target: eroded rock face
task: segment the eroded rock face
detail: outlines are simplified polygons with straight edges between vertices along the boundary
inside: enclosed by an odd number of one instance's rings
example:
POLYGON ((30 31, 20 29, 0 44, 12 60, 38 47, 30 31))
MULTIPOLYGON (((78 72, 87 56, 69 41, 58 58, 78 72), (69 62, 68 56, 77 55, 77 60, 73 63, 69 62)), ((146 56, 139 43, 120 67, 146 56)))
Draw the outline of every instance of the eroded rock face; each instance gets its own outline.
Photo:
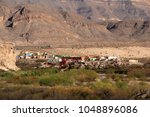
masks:
POLYGON ((129 38, 134 38, 138 39, 139 38, 144 38, 142 39, 147 38, 149 38, 150 28, 150 21, 136 21, 131 20, 129 21, 122 21, 115 23, 116 22, 112 22, 107 25, 107 29, 111 32, 115 34, 120 36, 123 35, 129 38))
POLYGON ((0 69, 5 71, 12 70, 16 71, 20 69, 16 66, 16 55, 14 49, 14 45, 10 43, 0 43, 0 69))

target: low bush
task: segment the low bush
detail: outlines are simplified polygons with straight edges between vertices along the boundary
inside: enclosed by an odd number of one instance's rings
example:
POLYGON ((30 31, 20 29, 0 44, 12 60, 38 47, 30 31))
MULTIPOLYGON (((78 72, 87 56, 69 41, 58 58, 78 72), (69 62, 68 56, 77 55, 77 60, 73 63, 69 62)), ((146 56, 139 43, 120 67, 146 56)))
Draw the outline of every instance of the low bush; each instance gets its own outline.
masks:
POLYGON ((59 75, 52 75, 54 76, 46 77, 41 77, 39 80, 39 84, 43 86, 43 85, 46 86, 50 86, 63 85, 61 86, 72 85, 73 83, 73 82, 70 78, 64 77, 63 78, 58 76, 59 75))
POLYGON ((46 88, 30 87, 17 87, 19 86, 13 87, 12 86, 6 87, 5 85, 4 89, 6 90, 1 90, 0 88, 0 99, 2 99, 21 100, 27 99, 34 100, 52 99, 63 100, 73 100, 71 99, 78 100, 80 99, 85 100, 94 99, 97 97, 94 97, 94 92, 90 89, 87 87, 69 87, 59 86, 46 88))
POLYGON ((11 72, 3 71, 4 72, 0 72, 0 79, 7 80, 15 77, 16 76, 15 73, 11 72))
POLYGON ((47 68, 45 69, 40 69, 28 70, 20 71, 19 74, 21 77, 28 77, 32 76, 33 77, 37 77, 41 76, 54 74, 58 73, 58 69, 54 68, 47 68))
POLYGON ((19 84, 30 85, 28 84, 33 84, 33 80, 30 78, 20 78, 19 80, 19 84))
POLYGON ((111 99, 112 95, 113 97, 113 93, 116 89, 116 87, 109 79, 105 79, 100 82, 97 82, 91 86, 91 89, 93 89, 96 96, 97 97, 99 98, 97 99, 111 99))
POLYGON ((141 78, 145 78, 145 73, 144 72, 139 70, 138 71, 134 70, 136 71, 133 71, 129 73, 129 77, 138 78, 143 79, 141 78))
POLYGON ((127 82, 121 80, 117 80, 119 81, 116 81, 116 86, 121 89, 127 89, 128 87, 128 86, 127 82))
POLYGON ((98 74, 94 71, 93 70, 79 69, 75 69, 70 71, 70 76, 77 81, 82 82, 91 82, 96 80, 97 77, 98 79, 98 74))

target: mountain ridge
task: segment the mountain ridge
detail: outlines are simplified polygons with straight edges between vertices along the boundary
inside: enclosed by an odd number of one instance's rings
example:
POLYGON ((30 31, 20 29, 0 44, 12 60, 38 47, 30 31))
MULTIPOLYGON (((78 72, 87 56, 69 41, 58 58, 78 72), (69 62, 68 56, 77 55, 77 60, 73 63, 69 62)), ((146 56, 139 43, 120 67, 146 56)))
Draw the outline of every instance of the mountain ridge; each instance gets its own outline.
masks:
POLYGON ((1 0, 0 5, 1 3, 0 10, 1 8, 0 15, 0 32, 1 40, 13 42, 19 45, 77 45, 84 42, 87 43, 101 43, 106 42, 108 43, 113 41, 116 42, 125 42, 130 43, 137 42, 141 43, 142 42, 149 42, 150 31, 150 13, 149 0, 146 0, 140 3, 139 0, 121 0, 119 1, 105 0, 47 0, 39 1, 41 0, 16 0, 12 1, 8 0, 5 1, 1 0))

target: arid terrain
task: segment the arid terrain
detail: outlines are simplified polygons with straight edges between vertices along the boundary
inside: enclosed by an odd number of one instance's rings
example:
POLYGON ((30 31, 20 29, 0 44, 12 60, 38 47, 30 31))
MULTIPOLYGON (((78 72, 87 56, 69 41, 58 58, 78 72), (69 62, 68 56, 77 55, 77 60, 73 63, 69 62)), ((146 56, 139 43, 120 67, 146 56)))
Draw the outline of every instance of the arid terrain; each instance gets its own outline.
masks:
POLYGON ((57 48, 45 50, 46 51, 51 54, 54 55, 54 54, 58 55, 62 55, 79 56, 93 55, 104 56, 115 56, 123 58, 150 58, 150 48, 146 47, 120 47, 116 48, 110 47, 104 47, 102 48, 78 48, 80 49, 74 48, 57 48))
POLYGON ((95 47, 100 46, 104 43, 109 46, 115 46, 119 45, 126 46, 150 46, 150 11, 149 0, 143 0, 145 1, 137 0, 82 0, 44 0, 40 1, 34 0, 0 0, 0 40, 5 41, 14 42, 18 46, 40 46, 38 45, 47 46, 54 46, 75 47, 82 46, 95 47))
POLYGON ((0 0, 0 80, 0 99, 16 99, 20 100, 25 99, 39 99, 43 100, 52 99, 62 99, 66 100, 71 99, 79 99, 83 100, 90 99, 98 100, 131 99, 150 99, 150 0, 0 0))

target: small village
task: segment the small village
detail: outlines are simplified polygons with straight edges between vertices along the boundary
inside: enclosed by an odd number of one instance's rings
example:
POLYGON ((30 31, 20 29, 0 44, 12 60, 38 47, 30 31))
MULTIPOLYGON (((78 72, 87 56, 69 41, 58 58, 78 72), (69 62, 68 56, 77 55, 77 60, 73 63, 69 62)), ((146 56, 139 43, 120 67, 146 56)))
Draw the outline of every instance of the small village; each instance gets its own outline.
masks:
POLYGON ((99 56, 95 55, 85 56, 75 56, 57 55, 51 55, 46 52, 32 52, 24 51, 26 52, 21 52, 17 57, 18 60, 22 59, 27 60, 44 60, 44 62, 41 62, 41 64, 40 68, 50 68, 54 67, 62 70, 63 71, 67 70, 68 69, 77 69, 81 68, 96 69, 100 69, 112 67, 126 66, 133 65, 137 65, 142 66, 143 64, 144 63, 140 63, 138 60, 132 59, 126 60, 123 58, 115 56, 99 56))

